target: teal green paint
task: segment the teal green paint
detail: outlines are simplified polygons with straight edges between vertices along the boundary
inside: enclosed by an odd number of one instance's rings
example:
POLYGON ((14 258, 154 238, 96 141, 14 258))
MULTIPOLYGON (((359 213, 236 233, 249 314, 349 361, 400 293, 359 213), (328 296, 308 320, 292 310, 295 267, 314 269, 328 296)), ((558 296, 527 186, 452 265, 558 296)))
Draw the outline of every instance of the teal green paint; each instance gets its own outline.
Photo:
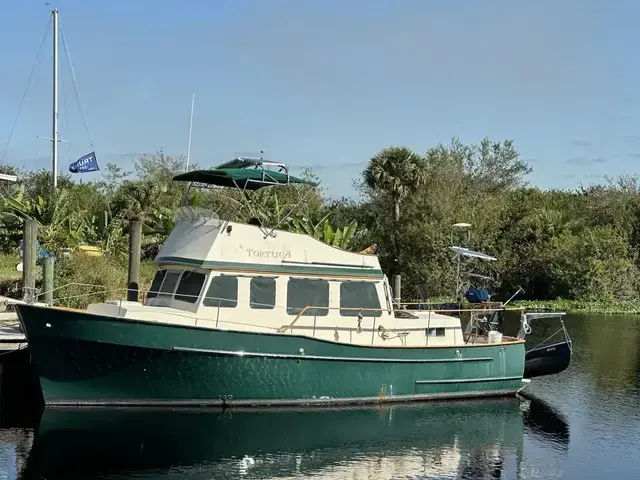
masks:
POLYGON ((318 266, 294 265, 275 265, 235 262, 209 261, 198 260, 181 257, 175 257, 168 256, 155 259, 159 265, 169 265, 167 264, 186 266, 194 268, 217 270, 250 271, 264 273, 274 273, 296 275, 305 275, 305 274, 346 276, 361 277, 383 278, 383 273, 381 269, 318 266))
POLYGON ((209 402, 231 397, 235 401, 266 403, 277 401, 301 402, 324 397, 338 399, 403 397, 408 399, 416 395, 457 396, 497 392, 513 393, 520 388, 524 365, 524 343, 500 345, 435 348, 384 348, 335 343, 300 336, 226 331, 115 319, 74 311, 26 305, 17 306, 46 403, 78 402, 166 403, 196 401, 209 402), (250 356, 224 355, 213 352, 221 350, 231 352, 252 352, 250 356), (458 350, 463 359, 479 358, 483 361, 456 361, 458 350), (390 358, 405 360, 396 362, 379 362, 390 358), (321 357, 340 357, 349 359, 325 359, 321 357), (450 382, 456 379, 469 380, 465 382, 450 382))
MULTIPOLYGON (((185 409, 152 409, 94 408, 44 409, 29 455, 28 468, 29 478, 56 478, 72 464, 76 478, 113 478, 115 472, 125 472, 129 478, 148 478, 152 470, 154 478, 238 478, 238 461, 244 457, 256 459, 245 478, 301 478, 332 477, 327 472, 348 470, 349 474, 332 476, 339 478, 362 478, 361 471, 382 457, 408 462, 403 471, 410 470, 415 457, 437 458, 437 452, 488 452, 498 447, 507 458, 523 450, 524 418, 518 398, 484 399, 472 401, 436 402, 387 408, 357 406, 345 408, 266 408, 229 411, 185 409)), ((465 465, 478 465, 477 460, 453 462, 448 478, 456 477, 465 465)), ((496 463, 490 462, 485 472, 492 471, 496 463)))
POLYGON ((173 177, 173 181, 184 181, 214 185, 242 190, 256 190, 265 187, 277 185, 302 184, 316 186, 316 183, 295 177, 295 176, 261 168, 247 168, 258 164, 255 162, 247 162, 244 160, 236 160, 226 163, 214 169, 190 171, 173 177))

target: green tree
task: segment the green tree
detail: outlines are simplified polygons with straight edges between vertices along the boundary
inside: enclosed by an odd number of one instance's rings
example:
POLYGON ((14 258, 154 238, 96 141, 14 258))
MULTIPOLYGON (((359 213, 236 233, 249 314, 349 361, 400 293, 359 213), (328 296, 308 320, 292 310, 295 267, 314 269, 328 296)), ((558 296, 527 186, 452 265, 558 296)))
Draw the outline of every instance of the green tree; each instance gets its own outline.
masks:
POLYGON ((373 191, 381 191, 390 196, 393 202, 394 221, 399 222, 401 215, 401 203, 410 194, 416 192, 419 187, 425 183, 425 163, 422 157, 408 148, 394 146, 382 150, 371 158, 368 165, 363 173, 364 184, 373 191))

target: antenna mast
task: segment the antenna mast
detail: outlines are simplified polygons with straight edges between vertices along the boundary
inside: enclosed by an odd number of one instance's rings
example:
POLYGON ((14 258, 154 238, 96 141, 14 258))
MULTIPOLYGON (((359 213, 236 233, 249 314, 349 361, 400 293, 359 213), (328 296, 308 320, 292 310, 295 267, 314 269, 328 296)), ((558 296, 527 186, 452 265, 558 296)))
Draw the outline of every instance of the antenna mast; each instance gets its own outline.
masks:
MULTIPOLYGON (((456 256, 457 263, 456 268, 456 296, 455 300, 458 301, 464 298, 465 290, 461 275, 461 266, 462 256, 458 253, 456 256)), ((467 247, 471 246, 470 245, 471 235, 471 224, 462 222, 452 225, 451 237, 452 245, 455 245, 454 240, 454 231, 456 230, 464 232, 465 230, 467 233, 467 247)))
POLYGON ((52 12, 53 20, 53 114, 52 137, 52 164, 53 186, 53 194, 55 194, 57 187, 58 163, 58 78, 58 10, 54 9, 52 12))
POLYGON ((53 27, 53 93, 52 138, 40 136, 38 137, 52 142, 52 196, 55 196, 57 188, 58 166, 58 147, 59 142, 64 141, 59 138, 58 125, 58 41, 59 22, 58 15, 59 11, 55 9, 51 11, 53 27))
POLYGON ((189 168, 190 155, 191 145, 192 130, 193 116, 195 93, 192 93, 192 98, 191 111, 190 118, 189 131, 188 146, 186 162, 186 167, 185 172, 188 172, 189 168))

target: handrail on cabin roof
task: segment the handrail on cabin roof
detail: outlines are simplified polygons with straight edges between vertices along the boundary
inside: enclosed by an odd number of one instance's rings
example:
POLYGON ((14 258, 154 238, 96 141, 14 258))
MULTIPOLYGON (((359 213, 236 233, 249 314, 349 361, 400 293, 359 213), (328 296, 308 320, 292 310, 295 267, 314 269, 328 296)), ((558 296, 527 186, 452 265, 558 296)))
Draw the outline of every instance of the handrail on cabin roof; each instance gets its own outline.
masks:
POLYGON ((503 307, 483 309, 427 309, 420 311, 413 311, 404 309, 392 308, 346 307, 304 306, 290 324, 279 327, 278 332, 282 333, 294 326, 294 325, 305 312, 312 309, 325 310, 367 311, 383 312, 387 310, 390 314, 395 312, 410 313, 416 312, 425 313, 448 314, 455 313, 472 312, 477 313, 481 312, 516 311, 522 311, 526 309, 523 307, 503 307))

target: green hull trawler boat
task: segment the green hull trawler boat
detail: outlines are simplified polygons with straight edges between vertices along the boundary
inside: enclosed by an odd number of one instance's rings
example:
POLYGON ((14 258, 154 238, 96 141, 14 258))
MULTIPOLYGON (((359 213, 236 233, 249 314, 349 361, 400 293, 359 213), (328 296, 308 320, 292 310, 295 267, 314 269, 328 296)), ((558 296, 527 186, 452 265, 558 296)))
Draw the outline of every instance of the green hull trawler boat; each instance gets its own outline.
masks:
MULTIPOLYGON (((301 234, 266 227, 255 217, 246 224, 219 219, 217 215, 191 211, 191 215, 182 215, 155 259, 159 269, 143 302, 112 300, 89 305, 87 310, 19 303, 16 308, 40 382, 46 405, 163 405, 200 406, 313 405, 412 401, 515 394, 525 386, 525 340, 532 314, 520 311, 520 328, 517 336, 507 336, 495 329, 497 316, 506 310, 505 306, 478 302, 466 311, 469 320, 463 331, 464 307, 442 313, 435 309, 411 309, 393 302, 390 286, 375 255, 347 252, 301 234)), ((190 171, 173 179, 213 187, 236 187, 247 201, 250 193, 263 187, 285 185, 300 192, 315 185, 290 175, 284 165, 240 157, 210 170, 190 171)), ((473 251, 457 247, 456 253, 474 257, 473 251)))

